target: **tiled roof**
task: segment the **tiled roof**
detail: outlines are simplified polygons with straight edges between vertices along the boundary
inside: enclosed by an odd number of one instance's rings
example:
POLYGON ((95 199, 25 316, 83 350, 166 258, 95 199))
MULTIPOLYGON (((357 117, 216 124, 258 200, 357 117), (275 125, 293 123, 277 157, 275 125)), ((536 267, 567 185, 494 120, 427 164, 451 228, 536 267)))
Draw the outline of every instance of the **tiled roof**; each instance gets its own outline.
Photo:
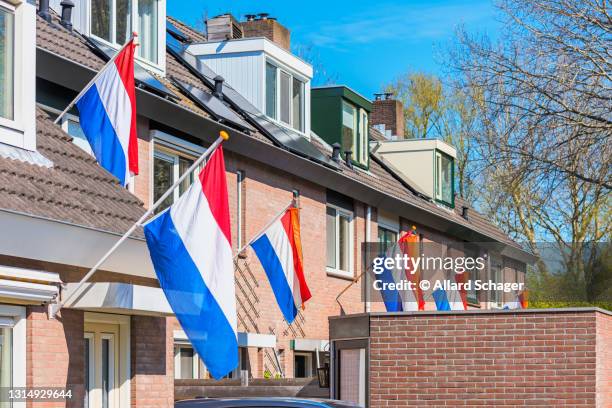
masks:
MULTIPOLYGON (((513 244, 511 240, 498 228, 473 209, 468 220, 464 219, 459 212, 464 203, 460 200, 456 210, 445 209, 432 202, 416 195, 399 182, 395 176, 384 168, 374 160, 370 160, 370 169, 366 171, 341 164, 342 174, 348 178, 368 186, 393 197, 474 230, 503 242, 513 244)), ((96 70, 103 66, 103 61, 95 54, 78 34, 69 32, 58 24, 50 24, 38 17, 37 26, 37 43, 38 47, 96 70)), ((166 52, 166 69, 167 77, 174 77, 207 92, 212 91, 170 54, 166 52)), ((180 97, 178 104, 203 117, 210 117, 207 113, 199 108, 179 91, 167 78, 157 78, 180 97)), ((196 42, 205 40, 204 35, 175 19, 168 17, 170 21, 196 42)), ((328 155, 331 150, 329 146, 319 138, 315 137, 311 140, 321 151, 328 155)), ((272 144, 271 140, 259 132, 251 132, 250 136, 266 144, 272 144)), ((384 138, 375 128, 371 134, 373 139, 384 138)))
POLYGON ((72 143, 72 138, 50 119, 44 111, 37 109, 37 149, 42 155, 53 163, 52 167, 46 167, 24 161, 5 158, 0 159, 0 208, 117 233, 124 233, 144 212, 141 201, 120 185, 115 178, 97 164, 94 158, 72 143))
POLYGON ((185 34, 189 37, 192 42, 206 42, 206 37, 203 33, 196 29, 168 15, 167 19, 185 34))

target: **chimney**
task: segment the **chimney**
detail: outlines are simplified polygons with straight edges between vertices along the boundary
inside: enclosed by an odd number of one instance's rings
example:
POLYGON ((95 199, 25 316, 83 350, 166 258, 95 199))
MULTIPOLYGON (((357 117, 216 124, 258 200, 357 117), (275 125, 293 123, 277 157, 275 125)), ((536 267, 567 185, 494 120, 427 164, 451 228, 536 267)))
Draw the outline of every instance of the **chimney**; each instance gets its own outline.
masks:
POLYGON ((340 152, 341 146, 340 144, 336 142, 337 143, 332 144, 332 155, 331 159, 336 162, 338 163, 340 159, 340 152))
POLYGON ((72 31, 73 26, 71 20, 72 10, 75 6, 74 2, 70 0, 62 0, 60 4, 61 8, 61 19, 60 24, 68 30, 72 31))
POLYGON ((218 99, 223 100, 223 85, 224 79, 222 76, 218 75, 214 78, 214 90, 213 95, 218 98, 218 99))
POLYGON ((462 206, 462 214, 461 212, 462 217, 466 220, 469 220, 469 207, 467 206, 462 206))
POLYGON ((207 35, 208 41, 222 41, 243 38, 243 32, 240 23, 231 14, 227 13, 206 20, 207 35))
POLYGON ((38 15, 48 22, 51 22, 52 19, 49 10, 49 0, 40 0, 39 2, 39 6, 38 15))
POLYGON ((347 166, 348 167, 352 169, 353 168, 352 159, 352 152, 351 150, 347 150, 346 152, 345 150, 345 163, 347 166))
POLYGON ((372 111, 370 114, 370 122, 373 126, 378 125, 384 125, 386 131, 390 130, 392 137, 398 139, 404 139, 405 121, 403 111, 403 105, 401 101, 393 98, 393 93, 386 93, 376 93, 373 105, 372 111))
POLYGON ((251 38, 254 37, 265 37, 282 48, 289 50, 290 48, 290 31, 276 20, 276 18, 270 17, 268 13, 258 13, 256 19, 254 14, 250 14, 246 16, 247 20, 241 23, 242 29, 245 37, 251 38))

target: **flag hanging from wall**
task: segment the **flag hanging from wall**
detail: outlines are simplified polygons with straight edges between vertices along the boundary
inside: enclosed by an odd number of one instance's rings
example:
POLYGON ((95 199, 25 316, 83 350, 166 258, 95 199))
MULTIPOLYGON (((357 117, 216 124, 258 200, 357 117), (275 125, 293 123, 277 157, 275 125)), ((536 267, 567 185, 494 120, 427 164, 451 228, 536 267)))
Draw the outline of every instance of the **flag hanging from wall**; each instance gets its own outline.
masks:
POLYGON ((222 146, 218 147, 212 154, 199 176, 179 200, 147 224, 144 230, 151 258, 160 284, 178 320, 194 348, 205 364, 208 370, 215 379, 221 378, 236 368, 238 364, 237 321, 232 247, 226 178, 222 146))
POLYGON ((134 60, 135 46, 133 38, 122 49, 113 62, 108 64, 90 87, 76 102, 79 113, 80 125, 99 164, 116 177, 124 187, 128 182, 131 174, 138 175, 138 151, 136 127, 136 105, 134 71, 134 60))
POLYGON ((297 208, 290 208, 265 230, 262 235, 253 241, 250 245, 255 252, 266 273, 278 305, 284 317, 288 323, 292 323, 301 307, 312 297, 306 282, 304 274, 300 232, 299 215, 297 208))

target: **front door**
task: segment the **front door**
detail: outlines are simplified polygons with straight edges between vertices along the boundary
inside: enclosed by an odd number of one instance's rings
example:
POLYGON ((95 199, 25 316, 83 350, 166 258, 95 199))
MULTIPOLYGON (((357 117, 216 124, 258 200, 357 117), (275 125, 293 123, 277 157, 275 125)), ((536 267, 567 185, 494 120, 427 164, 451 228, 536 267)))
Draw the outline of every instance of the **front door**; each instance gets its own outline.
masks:
POLYGON ((119 408, 119 356, 119 325, 98 323, 85 323, 84 343, 85 358, 84 383, 86 387, 84 406, 88 408, 119 408))

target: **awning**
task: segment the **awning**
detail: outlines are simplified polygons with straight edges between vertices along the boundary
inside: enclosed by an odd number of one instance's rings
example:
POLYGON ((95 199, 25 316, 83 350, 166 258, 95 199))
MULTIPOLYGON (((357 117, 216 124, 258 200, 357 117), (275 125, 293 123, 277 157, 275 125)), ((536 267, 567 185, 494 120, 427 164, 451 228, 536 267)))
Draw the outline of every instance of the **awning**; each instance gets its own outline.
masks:
POLYGON ((0 302, 20 304, 41 304, 49 302, 56 297, 59 291, 59 282, 60 284, 59 274, 42 271, 0 265, 0 302))
MULTIPOLYGON (((276 336, 271 334, 250 333, 242 332, 238 332, 238 345, 241 347, 276 348, 276 336)), ((183 330, 174 330, 174 341, 180 343, 184 343, 188 344, 189 340, 183 330)))
MULTIPOLYGON (((172 310, 166 299, 162 289, 125 283, 107 282, 98 282, 94 283, 85 283, 72 301, 64 307, 79 309, 84 309, 92 311, 100 311, 133 315, 160 315, 165 316, 173 314, 172 310)), ((69 283, 65 293, 71 293, 78 285, 78 283, 69 283)))
POLYGON ((291 341, 291 348, 296 351, 311 351, 313 352, 317 350, 322 351, 329 351, 329 340, 313 339, 295 339, 291 341))

